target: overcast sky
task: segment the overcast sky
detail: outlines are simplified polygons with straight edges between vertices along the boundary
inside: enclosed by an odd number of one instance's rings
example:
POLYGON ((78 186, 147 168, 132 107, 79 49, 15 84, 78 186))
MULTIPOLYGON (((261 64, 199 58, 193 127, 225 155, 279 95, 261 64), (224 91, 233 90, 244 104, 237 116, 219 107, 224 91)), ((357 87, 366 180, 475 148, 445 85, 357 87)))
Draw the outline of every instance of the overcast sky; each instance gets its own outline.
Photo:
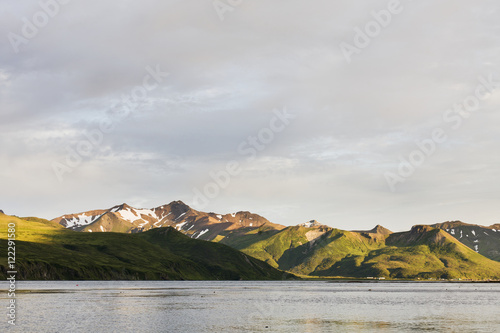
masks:
POLYGON ((263 0, 221 1, 72 1, 44 6, 32 1, 2 1, 0 15, 0 208, 9 214, 54 218, 63 214, 110 207, 125 202, 135 207, 151 208, 179 199, 199 210, 226 213, 248 210, 285 225, 293 225, 313 219, 341 229, 367 229, 379 224, 399 232, 413 225, 455 220, 486 225, 500 222, 500 133, 500 3, 496 1, 374 1, 333 1, 263 0), (220 175, 217 186, 210 173, 220 175))

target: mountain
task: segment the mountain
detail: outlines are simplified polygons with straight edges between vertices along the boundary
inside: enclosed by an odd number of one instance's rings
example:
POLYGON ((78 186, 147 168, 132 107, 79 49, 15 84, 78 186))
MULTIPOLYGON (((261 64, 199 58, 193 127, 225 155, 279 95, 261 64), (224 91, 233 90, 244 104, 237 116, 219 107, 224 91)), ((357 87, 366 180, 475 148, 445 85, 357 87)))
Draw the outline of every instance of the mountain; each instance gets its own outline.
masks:
MULTIPOLYGON (((391 234, 386 241, 389 251, 379 254, 391 256, 385 256, 385 260, 398 263, 397 271, 399 274, 416 275, 419 268, 423 273, 417 273, 422 277, 426 277, 432 272, 442 273, 441 277, 445 278, 482 279, 493 278, 500 279, 500 263, 489 259, 477 253, 457 240, 451 235, 443 230, 429 226, 424 226, 415 226, 408 232, 391 234), (411 256, 407 256, 408 251, 411 251, 411 256)), ((391 266, 387 264, 389 271, 391 266)))
POLYGON ((264 226, 268 229, 282 230, 284 226, 274 224, 259 215, 248 212, 240 212, 224 215, 213 213, 206 213, 197 211, 180 201, 175 201, 165 205, 150 209, 138 209, 125 204, 115 206, 105 210, 96 210, 75 214, 68 214, 51 220, 73 230, 87 232, 110 232, 135 233, 147 231, 152 229, 170 226, 194 239, 219 241, 232 234, 238 234, 242 229, 246 232, 259 229, 264 226))
MULTIPOLYGON (((288 274, 275 269, 265 263, 224 245, 189 238, 171 227, 158 228, 141 233, 130 234, 120 233, 83 233, 67 229, 54 222, 37 218, 21 218, 0 214, 0 228, 7 231, 7 225, 12 222, 16 224, 16 260, 17 278, 21 280, 89 280, 129 279, 173 280, 274 280, 292 277, 288 274)), ((1 262, 0 267, 0 277, 6 278, 6 262, 1 262)), ((7 258, 7 246, 0 248, 0 256, 7 258)), ((2 233, 0 239, 5 240, 8 234, 2 233)))
POLYGON ((313 276, 362 277, 375 277, 421 279, 500 279, 500 264, 476 253, 444 231, 430 226, 415 226, 409 232, 392 233, 380 225, 369 231, 347 231, 326 227, 318 227, 306 228, 301 225, 284 229, 265 239, 240 249, 245 253, 262 260, 277 268, 298 274, 313 276))
POLYGON ((354 231, 352 232, 358 233, 365 237, 369 238, 373 240, 384 241, 387 236, 393 233, 393 232, 386 228, 380 225, 376 225, 373 229, 366 231, 354 231))
POLYGON ((393 233, 393 232, 386 228, 380 225, 378 225, 373 228, 373 229, 366 231, 352 231, 354 232, 368 234, 375 234, 388 235, 393 233))
POLYGON ((440 223, 432 225, 433 227, 445 230, 452 236, 468 247, 490 259, 500 261, 500 224, 496 224, 488 227, 473 224, 469 224, 459 221, 451 221, 449 222, 440 223))
MULTIPOLYGON (((243 252, 265 261, 274 267, 304 275, 323 276, 330 275, 326 273, 334 264, 347 257, 363 255, 374 249, 380 248, 384 243, 374 238, 364 236, 360 233, 340 230, 325 226, 311 227, 305 227, 300 225, 286 228, 268 238, 241 249, 243 252)), ((338 272, 337 276, 348 276, 342 272, 338 272)))
POLYGON ((428 226, 414 226, 410 231, 395 233, 379 225, 370 230, 358 231, 348 231, 333 228, 314 220, 294 226, 287 227, 272 223, 263 217, 249 212, 241 212, 223 215, 196 211, 178 200, 169 204, 151 209, 137 209, 124 204, 107 209, 63 216, 52 221, 71 229, 93 233, 109 231, 125 233, 141 233, 169 226, 190 237, 230 246, 281 270, 307 276, 370 277, 421 279, 433 278, 486 279, 500 279, 500 263, 489 259, 498 260, 500 225, 484 227, 457 222, 449 222, 428 226))

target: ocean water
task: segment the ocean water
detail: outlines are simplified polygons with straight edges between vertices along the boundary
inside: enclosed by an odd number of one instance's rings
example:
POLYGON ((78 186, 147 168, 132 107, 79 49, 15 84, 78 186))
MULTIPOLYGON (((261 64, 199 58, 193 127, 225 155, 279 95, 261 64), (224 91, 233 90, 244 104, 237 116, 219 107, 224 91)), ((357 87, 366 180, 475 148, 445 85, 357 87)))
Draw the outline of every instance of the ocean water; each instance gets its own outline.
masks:
POLYGON ((0 283, 3 290, 0 299, 5 315, 0 326, 0 332, 190 332, 362 332, 500 332, 500 283, 477 283, 350 282, 296 281, 270 282, 145 282, 97 281, 65 282, 18 282, 16 297, 16 326, 7 324, 7 283, 0 283))

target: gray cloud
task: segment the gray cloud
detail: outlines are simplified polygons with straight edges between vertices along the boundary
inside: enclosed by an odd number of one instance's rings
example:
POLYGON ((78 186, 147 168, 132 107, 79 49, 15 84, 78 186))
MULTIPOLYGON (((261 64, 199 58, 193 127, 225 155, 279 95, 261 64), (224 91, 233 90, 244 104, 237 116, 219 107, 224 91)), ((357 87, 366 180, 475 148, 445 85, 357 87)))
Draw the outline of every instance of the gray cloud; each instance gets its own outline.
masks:
POLYGON ((494 1, 467 2, 463 1, 401 1, 403 10, 347 64, 338 44, 342 42, 353 44, 355 26, 362 28, 373 19, 371 12, 387 8, 389 1, 354 2, 350 1, 244 1, 220 21, 210 1, 69 2, 15 54, 7 37, 10 32, 20 35, 24 17, 31 19, 41 9, 38 0, 7 4, 0 15, 0 109, 0 208, 8 213, 52 218, 66 213, 106 207, 122 202, 149 207, 180 199, 192 204, 194 187, 202 189, 211 180, 209 172, 223 170, 228 161, 237 160, 243 169, 204 209, 223 213, 249 209, 286 226, 314 219, 338 228, 359 229, 379 224, 401 231, 416 223, 430 223, 453 219, 482 224, 498 223, 499 176, 498 136, 493 125, 499 122, 500 86, 455 130, 442 118, 445 111, 475 92, 479 76, 500 78, 500 25, 497 18, 500 5, 494 1), (434 128, 444 128, 448 138, 393 194, 384 179, 384 173, 396 171, 400 160, 419 147, 415 144, 431 137, 434 128), (286 108, 297 117, 253 159, 238 152, 238 146, 268 126, 274 110, 286 108), (104 118, 115 126, 60 182, 53 171, 53 162, 65 163, 68 147, 73 149, 95 131, 104 118), (148 66, 170 74, 128 111, 122 99, 142 85, 148 66))

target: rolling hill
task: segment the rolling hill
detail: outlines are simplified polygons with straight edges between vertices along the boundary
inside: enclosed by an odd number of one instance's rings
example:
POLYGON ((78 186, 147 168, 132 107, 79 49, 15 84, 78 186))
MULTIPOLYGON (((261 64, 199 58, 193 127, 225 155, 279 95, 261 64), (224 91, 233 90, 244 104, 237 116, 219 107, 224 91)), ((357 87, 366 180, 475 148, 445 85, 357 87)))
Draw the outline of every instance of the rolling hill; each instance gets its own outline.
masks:
MULTIPOLYGON (((37 218, 21 218, 0 214, 0 239, 7 239, 7 224, 16 223, 16 266, 18 273, 17 278, 23 280, 106 280, 110 279, 191 280, 273 280, 287 278, 292 276, 273 268, 265 263, 224 245, 189 238, 171 227, 159 228, 138 234, 112 233, 84 233, 66 229, 57 223, 37 218)), ((0 247, 0 254, 3 260, 0 264, 0 275, 5 278, 6 270, 7 246, 0 247)))
POLYGON ((314 276, 363 277, 374 277, 416 279, 500 279, 500 263, 489 259, 475 252, 444 231, 430 226, 415 226, 409 232, 393 233, 382 227, 378 226, 369 231, 347 231, 325 227, 314 227, 308 228, 297 226, 287 228, 267 238, 241 249, 245 253, 262 260, 277 268, 298 274, 314 276))
POLYGON ((247 212, 228 214, 205 213, 194 210, 179 200, 166 205, 151 209, 137 209, 124 204, 107 209, 63 216, 52 220, 68 228, 89 233, 100 233, 110 231, 125 233, 139 233, 169 226, 192 238, 206 240, 230 246, 281 270, 308 276, 371 277, 422 279, 500 279, 500 263, 492 260, 500 260, 500 225, 485 227, 457 222, 449 222, 427 226, 416 226, 407 232, 394 233, 379 225, 370 230, 362 231, 347 231, 333 228, 314 220, 290 227, 275 224, 261 216, 247 212))

